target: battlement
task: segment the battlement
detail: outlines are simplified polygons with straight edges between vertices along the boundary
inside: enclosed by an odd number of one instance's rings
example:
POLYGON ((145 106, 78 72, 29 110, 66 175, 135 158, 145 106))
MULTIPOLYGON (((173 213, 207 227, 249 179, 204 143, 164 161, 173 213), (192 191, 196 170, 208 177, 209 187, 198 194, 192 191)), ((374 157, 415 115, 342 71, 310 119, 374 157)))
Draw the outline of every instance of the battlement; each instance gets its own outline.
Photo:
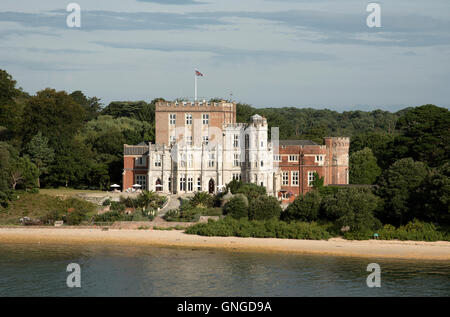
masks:
POLYGON ((327 146, 335 148, 338 147, 349 147, 350 145, 350 138, 348 137, 325 137, 324 139, 327 146))
POLYGON ((160 101, 155 104, 156 110, 163 111, 169 109, 167 108, 176 109, 182 111, 186 110, 188 108, 192 109, 194 107, 211 109, 220 108, 229 110, 236 108, 236 103, 223 101, 219 102, 209 102, 204 100, 202 101, 160 101))

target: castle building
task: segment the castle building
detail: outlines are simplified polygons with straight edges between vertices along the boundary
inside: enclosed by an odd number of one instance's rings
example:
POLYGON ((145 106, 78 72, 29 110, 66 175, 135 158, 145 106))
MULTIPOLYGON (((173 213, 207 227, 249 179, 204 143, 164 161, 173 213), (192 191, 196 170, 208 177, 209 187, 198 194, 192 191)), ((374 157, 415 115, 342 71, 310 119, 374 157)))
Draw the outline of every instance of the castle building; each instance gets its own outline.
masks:
POLYGON ((236 104, 231 102, 173 102, 159 101, 155 107, 156 133, 155 144, 143 142, 137 145, 124 145, 123 189, 128 190, 135 184, 139 184, 144 189, 171 194, 203 191, 214 193, 222 190, 226 184, 234 179, 265 186, 268 194, 275 196, 287 202, 292 201, 297 196, 310 190, 315 171, 324 179, 324 184, 348 184, 348 160, 349 138, 325 138, 325 145, 319 145, 311 141, 293 140, 269 140, 268 120, 257 114, 252 116, 249 123, 236 123, 236 104))

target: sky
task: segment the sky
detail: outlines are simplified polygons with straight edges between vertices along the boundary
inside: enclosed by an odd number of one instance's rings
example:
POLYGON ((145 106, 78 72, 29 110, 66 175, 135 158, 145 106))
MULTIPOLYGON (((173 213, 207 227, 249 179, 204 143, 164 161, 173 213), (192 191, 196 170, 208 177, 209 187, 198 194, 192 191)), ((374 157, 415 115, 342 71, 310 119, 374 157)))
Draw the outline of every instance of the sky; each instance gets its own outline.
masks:
POLYGON ((258 107, 299 107, 326 108, 339 111, 380 109, 394 111, 410 106, 417 106, 430 103, 449 108, 450 102, 450 0, 386 0, 377 2, 381 8, 381 28, 369 28, 366 22, 368 1, 356 0, 81 0, 72 1, 51 0, 0 0, 0 68, 9 72, 23 89, 32 94, 48 87, 69 92, 80 90, 88 96, 98 96, 106 106, 110 101, 137 100, 150 101, 158 96, 167 99, 183 98, 194 99, 194 72, 196 68, 206 76, 198 78, 198 96, 207 99, 215 97, 229 98, 258 107), (81 28, 69 28, 66 23, 67 5, 71 2, 79 3, 81 10, 81 28))

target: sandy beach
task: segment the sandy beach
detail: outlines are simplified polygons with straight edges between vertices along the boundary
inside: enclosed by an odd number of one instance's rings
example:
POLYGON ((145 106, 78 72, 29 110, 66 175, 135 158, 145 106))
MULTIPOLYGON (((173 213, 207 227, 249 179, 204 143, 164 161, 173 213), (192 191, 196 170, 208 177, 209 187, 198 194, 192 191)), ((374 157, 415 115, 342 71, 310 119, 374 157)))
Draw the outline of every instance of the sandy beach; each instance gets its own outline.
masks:
POLYGON ((392 240, 388 241, 375 240, 357 241, 350 241, 338 238, 334 238, 327 241, 323 240, 299 240, 266 238, 208 237, 189 235, 177 230, 168 231, 154 230, 135 230, 111 229, 104 231, 98 228, 0 228, 0 243, 21 243, 60 244, 90 244, 148 245, 173 247, 218 248, 231 251, 250 252, 267 252, 316 254, 342 256, 407 259, 450 260, 450 242, 442 241, 435 242, 401 241, 392 240))

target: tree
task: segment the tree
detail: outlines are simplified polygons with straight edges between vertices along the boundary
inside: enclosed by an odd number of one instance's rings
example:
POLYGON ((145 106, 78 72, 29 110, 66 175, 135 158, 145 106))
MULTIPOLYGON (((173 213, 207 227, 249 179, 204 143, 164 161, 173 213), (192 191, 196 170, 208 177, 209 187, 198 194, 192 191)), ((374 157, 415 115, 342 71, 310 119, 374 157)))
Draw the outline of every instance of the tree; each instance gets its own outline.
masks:
POLYGON ((271 196, 261 195, 251 200, 249 205, 248 216, 250 220, 266 220, 274 218, 278 219, 280 216, 282 210, 278 201, 275 197, 271 196))
POLYGON ((39 173, 38 182, 38 187, 40 187, 40 175, 48 173, 48 166, 53 162, 55 155, 53 149, 48 146, 48 138, 44 137, 41 132, 38 132, 25 147, 24 153, 30 157, 31 161, 35 164, 37 168, 39 173))
POLYGON ((256 184, 250 183, 245 183, 237 190, 237 194, 238 193, 244 194, 247 198, 249 202, 261 195, 265 195, 266 193, 266 189, 264 186, 260 186, 256 184))
POLYGON ((354 153, 362 150, 365 148, 370 148, 375 156, 380 167, 384 168, 388 168, 390 164, 388 163, 391 161, 394 136, 392 133, 376 131, 377 132, 368 132, 357 134, 351 138, 350 147, 350 156, 354 153))
POLYGON ((410 157, 417 161, 423 162, 432 167, 441 166, 444 162, 448 162, 450 157, 450 113, 448 109, 439 107, 432 105, 425 105, 408 111, 398 119, 397 127, 401 134, 395 138, 394 147, 397 158, 401 158, 410 157))
POLYGON ((377 164, 377 160, 373 154, 372 150, 367 147, 359 151, 353 153, 350 157, 350 172, 349 170, 350 182, 352 184, 373 184, 381 173, 381 169, 377 164))
POLYGON ((31 161, 28 157, 21 157, 13 160, 10 164, 10 174, 9 172, 11 186, 14 191, 17 185, 22 185, 25 190, 32 189, 37 187, 37 181, 39 173, 37 168, 31 161))
POLYGON ((413 219, 413 214, 410 210, 410 205, 411 197, 424 180, 428 173, 427 165, 421 162, 416 162, 411 158, 405 158, 397 161, 387 170, 383 172, 379 179, 378 184, 379 187, 377 191, 378 195, 384 199, 385 203, 384 210, 381 215, 383 222, 389 222, 396 225, 400 224, 401 225, 413 219))
POLYGON ((100 99, 96 97, 91 97, 89 98, 84 95, 81 91, 78 90, 73 92, 70 95, 74 101, 80 105, 85 109, 86 113, 86 120, 89 121, 95 118, 99 115, 101 108, 101 106, 100 99))
POLYGON ((16 98, 22 94, 21 90, 16 88, 16 81, 12 77, 12 76, 5 71, 0 69, 0 140, 8 141, 20 145, 20 136, 22 124, 22 118, 23 108, 22 104, 16 102, 16 98))
POLYGON ((322 199, 318 191, 312 191, 302 195, 298 196, 287 208, 281 215, 281 219, 287 221, 296 220, 309 222, 318 220, 321 204, 322 199))
POLYGON ((375 229, 381 225, 378 219, 376 219, 375 214, 381 203, 380 198, 373 194, 370 190, 362 188, 340 188, 334 195, 330 195, 324 198, 322 206, 324 213, 328 220, 334 221, 335 225, 339 227, 348 226, 350 227, 350 231, 355 232, 370 229, 375 229))
POLYGON ((224 205, 223 211, 225 215, 229 215, 235 219, 239 219, 248 217, 248 202, 247 198, 243 195, 242 194, 238 194, 234 196, 224 205))
POLYGON ((423 182, 419 185, 411 196, 411 201, 410 205, 413 210, 414 217, 421 220, 437 223, 446 226, 450 226, 450 164, 448 163, 438 168, 432 169, 425 178, 423 182))
POLYGON ((324 177, 319 177, 319 174, 316 172, 314 172, 313 175, 313 181, 311 183, 311 187, 312 185, 313 189, 319 189, 323 187, 324 185, 324 177))
POLYGON ((65 150, 64 145, 71 141, 83 125, 84 120, 86 117, 86 111, 78 104, 64 91, 57 92, 52 89, 46 89, 39 92, 34 96, 29 99, 25 107, 24 114, 24 143, 28 143, 39 131, 49 139, 49 146, 53 148, 57 156, 65 150))

